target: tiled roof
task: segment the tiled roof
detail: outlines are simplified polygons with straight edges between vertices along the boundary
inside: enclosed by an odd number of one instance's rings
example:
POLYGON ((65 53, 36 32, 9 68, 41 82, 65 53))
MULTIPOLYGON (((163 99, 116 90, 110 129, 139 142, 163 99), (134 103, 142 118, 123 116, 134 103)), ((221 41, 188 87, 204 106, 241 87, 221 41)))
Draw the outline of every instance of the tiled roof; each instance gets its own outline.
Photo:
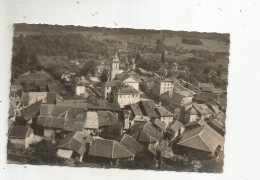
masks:
POLYGON ((43 104, 41 105, 40 114, 42 116, 50 116, 57 117, 61 116, 61 115, 66 113, 68 111, 69 107, 59 105, 47 104, 43 104))
POLYGON ((184 126, 180 121, 176 120, 170 128, 173 132, 177 132, 180 128, 184 128, 184 126))
POLYGON ((196 98, 197 101, 208 102, 206 101, 210 100, 214 101, 219 99, 219 95, 211 93, 208 93, 202 92, 198 94, 196 98))
POLYGON ((175 115, 169 111, 165 108, 161 106, 159 107, 157 107, 155 108, 160 117, 172 117, 175 115))
POLYGON ((130 104, 130 107, 132 111, 134 114, 135 115, 143 116, 143 114, 138 104, 130 104))
POLYGON ((93 156, 106 158, 115 159, 126 158, 134 156, 134 154, 128 149, 124 146, 118 142, 113 140, 101 139, 93 139, 90 145, 89 154, 87 155, 93 156))
POLYGON ((143 113, 144 113, 144 115, 151 117, 159 118, 157 117, 159 117, 156 111, 155 112, 156 104, 155 106, 154 102, 150 101, 141 101, 138 103, 140 108, 141 108, 143 113))
POLYGON ((209 152, 213 152, 213 154, 218 146, 224 147, 224 137, 222 136, 208 125, 203 125, 205 126, 198 127, 193 129, 187 130, 182 134, 180 139, 178 143, 176 144, 187 147, 204 151, 209 152))
POLYGON ((85 153, 86 149, 86 143, 90 143, 92 141, 92 137, 90 135, 86 135, 85 133, 76 131, 78 132, 73 132, 69 134, 64 138, 61 141, 57 146, 56 148, 71 150, 75 151, 76 152, 81 155, 83 155, 85 153))
POLYGON ((108 111, 98 111, 98 126, 101 127, 113 125, 117 123, 118 123, 118 119, 112 112, 108 111))
POLYGON ((29 120, 33 118, 37 113, 39 113, 42 103, 42 101, 39 101, 35 103, 28 106, 24 108, 20 111, 21 114, 25 120, 29 120))
POLYGON ((133 137, 126 134, 125 133, 121 140, 121 144, 122 143, 128 147, 128 149, 131 149, 133 153, 134 154, 135 154, 140 151, 141 151, 142 147, 142 145, 136 141, 133 137))
POLYGON ((213 112, 209 109, 207 105, 203 104, 193 104, 193 106, 192 104, 193 108, 199 112, 199 114, 203 115, 208 114, 212 114, 213 112))
POLYGON ((24 126, 12 125, 10 129, 8 134, 8 138, 19 139, 24 139, 30 136, 31 134, 32 133, 33 133, 32 129, 29 127, 24 126))
POLYGON ((64 101, 59 101, 55 102, 58 104, 56 105, 71 107, 86 108, 87 106, 87 101, 85 100, 62 100, 64 101))
POLYGON ((170 99, 171 103, 176 106, 181 106, 183 101, 184 96, 178 93, 174 92, 173 91, 172 97, 170 99))
POLYGON ((135 88, 131 86, 126 86, 128 87, 121 87, 117 92, 117 94, 140 94, 140 92, 135 89, 135 88))
POLYGON ((154 124, 160 128, 161 130, 165 130, 166 129, 166 125, 165 122, 161 121, 160 119, 156 119, 154 123, 154 124))
POLYGON ((209 87, 214 87, 214 85, 210 83, 206 83, 198 82, 198 88, 209 87))
POLYGON ((105 85, 105 87, 112 87, 116 85, 118 81, 119 80, 110 80, 112 81, 107 81, 105 85))

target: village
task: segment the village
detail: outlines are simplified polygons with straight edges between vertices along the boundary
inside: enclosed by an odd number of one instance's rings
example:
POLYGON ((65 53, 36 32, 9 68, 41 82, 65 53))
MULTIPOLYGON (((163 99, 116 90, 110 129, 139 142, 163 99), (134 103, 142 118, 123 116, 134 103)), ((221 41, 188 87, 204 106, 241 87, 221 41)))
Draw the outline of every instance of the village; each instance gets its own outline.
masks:
MULTIPOLYGON (((109 76, 108 82, 102 83, 98 77, 76 77, 75 73, 65 70, 61 77, 63 84, 74 87, 74 95, 70 97, 61 97, 59 88, 54 84, 49 84, 45 87, 39 87, 40 91, 26 89, 21 85, 11 85, 9 118, 8 147, 8 155, 15 160, 15 156, 19 157, 19 149, 22 157, 27 157, 22 154, 42 141, 49 141, 54 148, 55 154, 58 158, 66 160, 68 164, 83 163, 95 163, 113 167, 157 169, 162 169, 166 161, 171 166, 183 163, 190 163, 199 160, 212 160, 220 162, 223 160, 224 137, 225 131, 225 113, 226 105, 225 92, 207 83, 199 83, 197 87, 181 79, 171 78, 166 78, 167 70, 162 66, 157 74, 140 68, 136 69, 134 58, 126 71, 120 70, 120 60, 116 52, 111 61, 109 76)), ((176 72, 179 64, 174 64, 176 72)))
MULTIPOLYGON (((94 66, 92 61, 88 61, 82 69, 82 60, 69 54, 69 65, 65 67, 39 68, 27 68, 37 66, 39 62, 28 64, 26 59, 26 72, 22 73, 11 81, 10 94, 10 102, 8 124, 8 143, 7 158, 9 163, 28 164, 56 165, 82 167, 95 167, 162 170, 211 172, 222 172, 224 153, 224 143, 227 96, 226 86, 222 85, 223 80, 219 70, 206 68, 195 75, 201 73, 204 79, 195 83, 192 78, 196 68, 193 63, 200 59, 195 58, 201 54, 209 58, 226 56, 219 53, 212 54, 202 51, 188 51, 181 48, 173 51, 164 48, 161 41, 156 45, 142 43, 142 47, 134 48, 135 44, 129 42, 124 44, 116 41, 113 54, 94 66), (158 70, 152 71, 144 59, 145 52, 156 52, 156 65, 158 70), (175 57, 182 56, 188 60, 194 58, 189 67, 180 61, 170 62, 168 58, 174 55, 175 57), (124 54, 124 50, 135 49, 134 55, 130 57, 124 54)), ((22 45, 20 52, 18 59, 24 56, 22 45)), ((34 54, 30 58, 37 58, 34 54)), ((189 41, 194 39, 184 39, 189 41)), ((218 68, 223 68, 220 64, 218 68)))

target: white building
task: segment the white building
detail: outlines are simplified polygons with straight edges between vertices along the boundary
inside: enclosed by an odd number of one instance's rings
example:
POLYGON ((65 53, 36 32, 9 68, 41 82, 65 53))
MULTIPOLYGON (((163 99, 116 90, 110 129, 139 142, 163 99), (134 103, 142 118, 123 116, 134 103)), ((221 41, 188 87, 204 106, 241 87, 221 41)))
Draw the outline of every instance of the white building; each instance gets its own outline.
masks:
POLYGON ((164 78, 158 77, 160 78, 156 78, 154 81, 153 93, 155 96, 159 96, 164 93, 169 91, 170 97, 173 92, 174 84, 172 80, 168 78, 164 78))
POLYGON ((86 89, 85 83, 84 83, 80 80, 76 85, 76 95, 79 95, 77 96, 81 95, 85 95, 86 89))
POLYGON ((136 89, 131 86, 127 86, 125 87, 121 87, 115 91, 114 96, 114 102, 117 102, 120 106, 122 109, 125 105, 132 104, 136 103, 140 101, 140 92, 136 90, 136 89))

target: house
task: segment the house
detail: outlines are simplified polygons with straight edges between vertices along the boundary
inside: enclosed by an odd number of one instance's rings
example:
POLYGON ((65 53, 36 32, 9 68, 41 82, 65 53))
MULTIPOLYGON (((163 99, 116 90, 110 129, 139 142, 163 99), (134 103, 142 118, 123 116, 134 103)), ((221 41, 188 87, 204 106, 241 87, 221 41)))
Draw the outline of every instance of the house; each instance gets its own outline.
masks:
POLYGON ((154 123, 151 122, 137 122, 132 126, 127 134, 131 136, 136 140, 142 144, 143 145, 147 145, 151 144, 155 146, 159 145, 159 144, 163 137, 163 132, 158 131, 158 127, 152 124, 154 123))
POLYGON ((98 118, 98 125, 99 129, 102 128, 110 126, 118 123, 118 117, 111 112, 109 111, 99 111, 97 112, 98 118))
POLYGON ((67 136, 62 139, 56 147, 57 151, 57 156, 68 159, 66 158, 72 158, 77 160, 81 162, 83 161, 83 156, 84 156, 87 149, 86 145, 90 143, 92 141, 93 137, 82 132, 76 131, 78 132, 73 132, 68 134, 67 136))
POLYGON ((92 158, 101 160, 106 161, 112 161, 116 167, 117 165, 118 167, 120 159, 133 159, 133 158, 135 155, 131 148, 120 142, 114 140, 100 139, 93 139, 91 143, 90 142, 90 147, 88 155, 92 158))
POLYGON ((211 83, 206 83, 198 82, 198 88, 202 89, 205 88, 214 88, 215 86, 211 83))
POLYGON ((99 134, 100 137, 107 139, 115 140, 119 138, 119 136, 120 138, 123 132, 123 123, 121 122, 116 122, 118 123, 109 126, 103 127, 104 128, 100 129, 99 134))
POLYGON ((75 90, 77 96, 78 94, 78 96, 82 95, 86 97, 88 97, 88 93, 86 91, 86 83, 82 82, 84 81, 79 80, 76 84, 76 92, 75 90))
POLYGON ((159 116, 159 119, 165 123, 166 124, 166 128, 173 120, 174 114, 169 111, 165 108, 161 106, 159 106, 155 108, 155 110, 159 116))
POLYGON ((202 92, 198 94, 197 93, 196 101, 199 103, 211 103, 217 101, 218 101, 220 96, 217 94, 202 92))
POLYGON ((98 124, 98 116, 97 112, 93 112, 89 111, 88 113, 87 111, 87 116, 85 126, 84 125, 85 132, 94 134, 98 134, 99 125, 98 124))
POLYGON ((136 89, 131 86, 123 86, 115 88, 113 98, 113 102, 115 102, 119 104, 122 109, 125 105, 132 104, 139 102, 140 98, 140 92, 136 90, 136 89))
POLYGON ((38 133, 46 138, 51 138, 62 139, 67 133, 78 131, 83 132, 86 121, 86 109, 82 108, 75 108, 63 106, 55 105, 43 105, 40 111, 40 115, 37 121, 38 129, 38 133))
POLYGON ((155 109, 157 107, 153 101, 142 101, 138 102, 138 104, 144 116, 147 116, 151 118, 152 119, 159 118, 159 116, 155 109))
POLYGON ((181 123, 187 124, 185 123, 193 122, 199 119, 199 114, 197 110, 193 107, 192 106, 188 108, 185 112, 184 119, 180 120, 183 122, 181 123))
MULTIPOLYGON (((33 121, 33 117, 34 119, 36 115, 39 115, 41 106, 42 104, 42 100, 36 102, 35 103, 28 106, 20 110, 20 113, 21 115, 27 123, 31 124, 33 121)), ((35 118, 34 120, 36 120, 35 118)))
POLYGON ((127 135, 129 134, 124 134, 124 135, 120 141, 122 146, 128 147, 125 149, 127 149, 134 154, 136 154, 142 150, 143 146, 131 136, 127 135))
POLYGON ((155 119, 154 124, 157 128, 158 131, 164 132, 166 130, 167 124, 163 121, 162 121, 159 119, 155 119))
POLYGON ((173 124, 171 124, 168 133, 169 131, 171 135, 172 133, 172 138, 174 139, 179 136, 184 132, 185 128, 184 126, 180 121, 176 120, 173 124))
POLYGON ((140 81, 137 74, 132 71, 128 72, 124 72, 120 74, 117 74, 115 79, 120 81, 125 84, 131 86, 137 90, 139 90, 139 81, 140 81))
POLYGON ((33 139, 33 130, 29 127, 24 126, 12 125, 8 133, 8 141, 11 146, 17 149, 24 149, 28 148, 31 143, 32 143, 33 139))
POLYGON ((172 80, 168 78, 164 78, 158 77, 160 78, 156 78, 154 79, 153 94, 154 96, 158 97, 162 94, 166 92, 169 92, 170 96, 172 94, 174 86, 174 84, 172 80))
POLYGON ((202 158, 206 158, 210 155, 217 155, 218 151, 223 151, 224 145, 224 137, 208 125, 206 123, 206 125, 195 128, 188 130, 185 131, 181 136, 177 144, 177 147, 178 151, 184 154, 188 154, 191 157, 195 156, 196 157, 202 158))
POLYGON ((199 119, 206 119, 206 118, 208 119, 214 112, 205 104, 195 104, 195 102, 192 106, 198 113, 199 119))

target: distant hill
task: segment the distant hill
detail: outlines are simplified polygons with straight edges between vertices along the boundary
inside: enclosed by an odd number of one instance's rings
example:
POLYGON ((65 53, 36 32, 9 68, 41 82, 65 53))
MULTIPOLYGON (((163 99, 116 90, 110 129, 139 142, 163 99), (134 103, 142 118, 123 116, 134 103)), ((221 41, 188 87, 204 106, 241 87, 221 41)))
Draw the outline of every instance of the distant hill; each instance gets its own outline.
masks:
POLYGON ((14 24, 14 26, 15 32, 19 32, 50 33, 62 33, 77 32, 92 31, 96 33, 101 33, 105 34, 112 35, 117 33, 121 35, 138 35, 143 34, 141 35, 158 34, 163 34, 167 36, 175 36, 191 38, 209 39, 210 40, 223 41, 227 43, 231 42, 230 41, 230 37, 229 34, 212 33, 200 32, 175 31, 165 30, 161 30, 141 29, 119 28, 118 29, 114 28, 99 27, 95 26, 91 27, 75 26, 71 25, 65 26, 58 25, 38 24, 30 24, 20 23, 18 24, 14 24))

